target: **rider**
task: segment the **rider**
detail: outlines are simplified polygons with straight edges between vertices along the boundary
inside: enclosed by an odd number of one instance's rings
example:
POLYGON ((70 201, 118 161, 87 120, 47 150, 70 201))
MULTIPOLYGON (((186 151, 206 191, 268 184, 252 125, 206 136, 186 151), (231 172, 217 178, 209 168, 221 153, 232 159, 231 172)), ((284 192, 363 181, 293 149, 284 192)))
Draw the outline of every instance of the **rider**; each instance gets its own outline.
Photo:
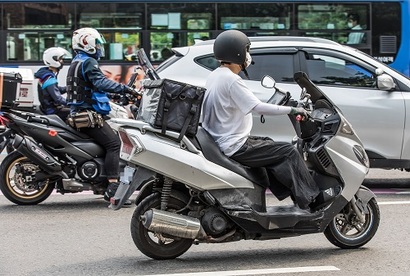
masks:
POLYGON ((135 93, 132 88, 114 81, 107 79, 99 67, 98 60, 104 56, 104 46, 105 40, 101 34, 96 30, 92 28, 82 28, 74 31, 72 39, 72 47, 76 54, 71 63, 67 76, 67 103, 71 107, 70 122, 74 122, 73 126, 79 128, 75 124, 75 117, 85 111, 89 111, 84 114, 92 114, 89 125, 78 129, 88 135, 105 148, 106 152, 105 159, 105 168, 107 177, 109 184, 104 195, 104 199, 108 201, 114 196, 115 192, 119 185, 119 168, 120 140, 118 136, 104 120, 104 116, 110 112, 109 100, 105 92, 116 93, 135 93))
POLYGON ((48 66, 40 68, 33 76, 38 79, 38 93, 40 104, 40 108, 43 113, 48 115, 51 114, 55 114, 65 121, 70 111, 66 106, 66 99, 61 95, 66 93, 66 87, 59 87, 57 77, 59 72, 62 68, 64 63, 62 59, 70 53, 61 47, 52 47, 45 50, 43 54, 43 63, 48 66))
POLYGON ((301 156, 292 144, 284 142, 277 142, 267 137, 255 137, 249 135, 253 125, 252 113, 272 115, 300 114, 307 117, 306 111, 302 108, 274 105, 261 102, 246 85, 238 74, 242 71, 247 75, 246 68, 253 62, 249 53, 250 41, 245 34, 237 30, 229 30, 219 34, 214 43, 214 54, 216 59, 220 61, 221 66, 213 71, 208 77, 205 86, 207 90, 204 99, 202 109, 202 127, 209 132, 225 155, 238 162, 249 167, 265 167, 271 180, 270 188, 281 201, 289 195, 293 198, 298 206, 303 209, 318 209, 335 197, 336 190, 332 189, 321 192, 309 172, 301 156))

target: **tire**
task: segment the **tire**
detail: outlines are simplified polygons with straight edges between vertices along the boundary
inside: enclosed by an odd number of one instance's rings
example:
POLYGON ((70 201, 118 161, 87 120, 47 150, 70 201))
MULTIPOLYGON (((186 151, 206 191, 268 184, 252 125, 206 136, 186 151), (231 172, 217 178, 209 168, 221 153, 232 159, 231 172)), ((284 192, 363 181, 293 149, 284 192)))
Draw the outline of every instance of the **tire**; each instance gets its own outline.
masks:
POLYGON ((50 196, 56 184, 48 179, 41 181, 29 181, 29 178, 42 170, 37 165, 33 163, 26 157, 22 155, 17 151, 13 151, 5 157, 0 166, 0 190, 7 199, 16 204, 21 205, 35 205, 42 202, 50 196))
MULTIPOLYGON (((131 221, 131 233, 133 241, 139 250, 148 257, 159 260, 174 259, 187 251, 192 246, 193 240, 181 238, 175 239, 166 238, 166 242, 160 242, 160 240, 154 236, 154 233, 149 231, 148 229, 144 227, 140 220, 140 216, 144 214, 147 211, 153 208, 160 208, 160 196, 157 192, 156 194, 152 194, 144 199, 137 207, 134 212, 131 221)), ((169 198, 167 211, 177 210, 183 208, 186 204, 173 198, 169 198)))
POLYGON ((373 197, 367 204, 368 214, 365 214, 365 222, 361 223, 352 209, 350 203, 338 214, 335 217, 327 227, 324 232, 327 239, 333 244, 343 249, 353 249, 361 247, 371 240, 377 231, 380 221, 380 211, 376 201, 373 197))

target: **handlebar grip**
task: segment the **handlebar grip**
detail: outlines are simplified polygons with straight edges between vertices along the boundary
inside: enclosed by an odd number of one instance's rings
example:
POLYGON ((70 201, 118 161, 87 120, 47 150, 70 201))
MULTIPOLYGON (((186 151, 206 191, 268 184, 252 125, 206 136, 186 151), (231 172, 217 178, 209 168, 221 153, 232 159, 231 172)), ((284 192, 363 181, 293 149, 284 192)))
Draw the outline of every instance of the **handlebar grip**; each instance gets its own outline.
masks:
POLYGON ((298 115, 295 117, 296 121, 300 121, 299 122, 303 120, 304 117, 303 116, 299 114, 300 115, 298 115))

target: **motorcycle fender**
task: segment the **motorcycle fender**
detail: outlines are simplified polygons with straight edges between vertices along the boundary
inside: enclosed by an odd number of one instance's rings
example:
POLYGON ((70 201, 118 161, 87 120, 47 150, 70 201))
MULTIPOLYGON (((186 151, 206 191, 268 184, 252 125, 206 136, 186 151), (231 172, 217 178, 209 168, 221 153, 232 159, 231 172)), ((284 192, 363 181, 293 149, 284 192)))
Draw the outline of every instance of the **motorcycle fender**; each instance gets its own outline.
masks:
POLYGON ((109 207, 114 210, 118 210, 122 207, 125 202, 135 191, 139 189, 151 179, 154 173, 150 170, 146 169, 142 167, 137 167, 133 175, 132 181, 130 182, 121 181, 119 186, 113 198, 109 207))
POLYGON ((4 131, 0 132, 0 152, 2 152, 6 147, 9 143, 10 141, 10 137, 12 133, 12 130, 8 128, 7 127, 4 131))
POLYGON ((368 209, 366 207, 368 203, 372 198, 376 198, 376 196, 371 190, 364 186, 361 186, 355 195, 356 197, 356 204, 359 209, 363 212, 367 214, 368 213, 368 209))

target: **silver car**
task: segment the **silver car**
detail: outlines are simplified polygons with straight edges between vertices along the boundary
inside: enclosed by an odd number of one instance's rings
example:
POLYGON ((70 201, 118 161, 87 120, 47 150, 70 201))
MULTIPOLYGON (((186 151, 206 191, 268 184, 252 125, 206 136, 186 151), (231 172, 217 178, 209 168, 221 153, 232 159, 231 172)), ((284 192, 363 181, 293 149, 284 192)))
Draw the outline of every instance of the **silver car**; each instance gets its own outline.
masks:
MULTIPOLYGON (((250 37, 251 43, 250 53, 254 62, 248 69, 250 79, 244 81, 260 100, 267 101, 271 95, 272 91, 261 87, 260 80, 265 75, 271 75, 277 82, 279 87, 290 92, 294 98, 298 98, 300 94, 300 89, 293 79, 293 73, 300 71, 306 72, 313 82, 317 84, 338 107, 349 121, 363 142, 371 162, 371 168, 399 168, 410 169, 410 120, 406 120, 408 110, 410 113, 410 82, 408 78, 359 50, 324 39, 304 37, 276 37, 250 37)), ((194 46, 173 48, 175 55, 158 66, 157 71, 161 78, 168 78, 200 86, 204 86, 209 73, 220 65, 213 55, 213 40, 197 42, 194 46)), ((253 135, 268 136, 274 128, 274 140, 291 142, 295 133, 287 117, 281 116, 264 116, 265 120, 263 124, 259 115, 254 115, 253 135)))

